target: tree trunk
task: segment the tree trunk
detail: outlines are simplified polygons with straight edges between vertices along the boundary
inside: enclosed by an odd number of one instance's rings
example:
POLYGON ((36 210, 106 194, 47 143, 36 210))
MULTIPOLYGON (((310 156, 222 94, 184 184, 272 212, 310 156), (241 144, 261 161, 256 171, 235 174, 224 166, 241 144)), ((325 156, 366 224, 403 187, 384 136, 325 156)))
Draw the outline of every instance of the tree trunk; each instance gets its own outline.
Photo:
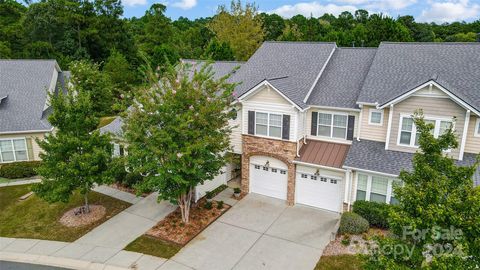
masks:
POLYGON ((90 213, 90 211, 88 199, 88 193, 86 193, 84 194, 84 198, 85 206, 84 204, 85 209, 85 213, 90 213))
POLYGON ((180 195, 178 200, 180 209, 181 210, 182 220, 185 224, 188 224, 189 222, 189 216, 190 212, 191 204, 193 193, 193 188, 190 188, 188 192, 184 194, 180 195))

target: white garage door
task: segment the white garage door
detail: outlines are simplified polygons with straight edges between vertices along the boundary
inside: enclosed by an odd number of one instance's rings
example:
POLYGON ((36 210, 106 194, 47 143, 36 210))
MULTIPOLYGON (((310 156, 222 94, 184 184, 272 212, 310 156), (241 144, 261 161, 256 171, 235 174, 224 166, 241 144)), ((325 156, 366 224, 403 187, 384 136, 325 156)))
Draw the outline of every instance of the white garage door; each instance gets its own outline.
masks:
POLYGON ((342 191, 341 186, 341 179, 328 177, 319 176, 298 172, 296 178, 296 201, 297 203, 311 206, 336 212, 340 212, 341 210, 342 191))
POLYGON ((250 158, 250 192, 286 200, 287 196, 287 189, 288 173, 287 166, 282 162, 273 158, 261 156, 254 156, 250 158))

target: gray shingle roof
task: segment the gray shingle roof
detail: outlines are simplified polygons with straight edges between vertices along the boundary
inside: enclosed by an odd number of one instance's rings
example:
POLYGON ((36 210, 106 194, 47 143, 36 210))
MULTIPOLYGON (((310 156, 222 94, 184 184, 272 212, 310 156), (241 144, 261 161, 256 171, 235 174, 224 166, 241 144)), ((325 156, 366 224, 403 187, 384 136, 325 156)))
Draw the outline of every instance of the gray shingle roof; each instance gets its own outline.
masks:
POLYGON ((381 105, 411 90, 432 79, 447 89, 474 108, 480 109, 480 43, 394 43, 382 42, 378 49, 357 101, 372 103, 377 102, 381 105))
POLYGON ((110 133, 115 136, 121 137, 123 133, 122 127, 123 125, 123 119, 120 117, 116 117, 116 119, 112 121, 112 122, 105 126, 100 128, 100 132, 101 134, 110 133))
MULTIPOLYGON (((352 143, 343 166, 354 168, 390 174, 397 175, 403 170, 412 171, 412 163, 413 153, 402 152, 389 150, 385 150, 385 143, 376 141, 364 140, 358 141, 355 139, 352 143)), ((457 165, 466 166, 474 164, 476 159, 476 154, 465 153, 462 161, 456 161, 457 165)), ((476 174, 474 180, 476 186, 480 185, 480 167, 476 174)))
MULTIPOLYGON (((53 127, 47 122, 48 110, 44 112, 47 96, 47 89, 49 88, 56 65, 56 60, 0 60, 0 97, 9 96, 4 99, 0 105, 0 132, 4 133, 37 130, 49 130, 53 127)), ((63 77, 59 75, 59 81, 63 81, 63 77)))
POLYGON ((236 89, 237 95, 240 97, 261 82, 265 80, 269 82, 297 105, 302 108, 307 107, 303 101, 332 52, 336 47, 335 43, 309 42, 264 42, 261 46, 251 57, 232 77, 233 82, 242 82, 236 89))
MULTIPOLYGON (((240 67, 244 64, 244 62, 236 61, 216 61, 211 63, 212 70, 214 73, 213 78, 218 79, 232 72, 235 68, 240 67)), ((204 65, 208 62, 204 60, 184 59, 182 59, 181 61, 188 64, 192 65, 192 69, 197 71, 201 69, 203 65, 204 65)))
POLYGON ((347 108, 357 108, 356 101, 364 80, 368 72, 376 52, 376 48, 337 48, 331 59, 327 65, 306 104, 312 105, 347 108))

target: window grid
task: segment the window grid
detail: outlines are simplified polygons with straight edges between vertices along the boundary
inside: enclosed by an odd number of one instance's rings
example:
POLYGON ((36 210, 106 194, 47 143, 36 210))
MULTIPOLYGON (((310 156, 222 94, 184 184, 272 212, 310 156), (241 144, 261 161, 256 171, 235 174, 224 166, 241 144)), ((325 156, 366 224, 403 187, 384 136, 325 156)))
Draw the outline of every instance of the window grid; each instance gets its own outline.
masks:
POLYGON ((19 138, 15 139, 10 139, 0 140, 0 162, 5 163, 19 161, 28 161, 28 154, 26 142, 26 138, 19 138))
POLYGON ((371 109, 369 111, 369 124, 372 125, 377 125, 382 126, 383 124, 383 117, 384 115, 383 110, 371 109))
MULTIPOLYGON (((400 120, 400 127, 398 141, 398 145, 414 147, 418 147, 419 143, 420 132, 417 129, 414 123, 412 118, 408 116, 402 116, 400 120)), ((431 134, 436 138, 437 138, 445 132, 453 125, 452 121, 436 119, 430 119, 426 118, 425 121, 428 124, 433 124, 434 126, 433 130, 431 130, 431 134)))
POLYGON ((278 138, 282 138, 283 115, 279 114, 259 112, 255 112, 255 135, 259 135, 278 138))
POLYGON ((357 179, 356 200, 360 200, 373 201, 385 203, 399 203, 394 196, 394 192, 393 188, 398 185, 402 185, 401 181, 395 178, 391 178, 373 175, 358 174, 357 179))
POLYGON ((348 120, 348 115, 338 114, 322 113, 318 113, 317 135, 329 137, 334 138, 339 138, 346 139, 347 134, 348 120))

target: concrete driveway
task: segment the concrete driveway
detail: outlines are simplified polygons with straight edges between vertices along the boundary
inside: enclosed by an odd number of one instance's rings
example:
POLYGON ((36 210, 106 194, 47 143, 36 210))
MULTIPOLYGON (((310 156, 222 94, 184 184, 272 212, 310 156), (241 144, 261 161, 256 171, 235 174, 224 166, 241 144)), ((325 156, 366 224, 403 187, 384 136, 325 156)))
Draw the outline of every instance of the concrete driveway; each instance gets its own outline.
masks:
POLYGON ((324 249, 330 240, 334 231, 339 218, 338 214, 298 205, 291 207, 286 206, 284 201, 255 194, 249 194, 189 243, 176 255, 172 259, 172 263, 177 263, 179 267, 184 267, 200 270, 241 269, 279 269, 310 270, 314 268, 324 249))

